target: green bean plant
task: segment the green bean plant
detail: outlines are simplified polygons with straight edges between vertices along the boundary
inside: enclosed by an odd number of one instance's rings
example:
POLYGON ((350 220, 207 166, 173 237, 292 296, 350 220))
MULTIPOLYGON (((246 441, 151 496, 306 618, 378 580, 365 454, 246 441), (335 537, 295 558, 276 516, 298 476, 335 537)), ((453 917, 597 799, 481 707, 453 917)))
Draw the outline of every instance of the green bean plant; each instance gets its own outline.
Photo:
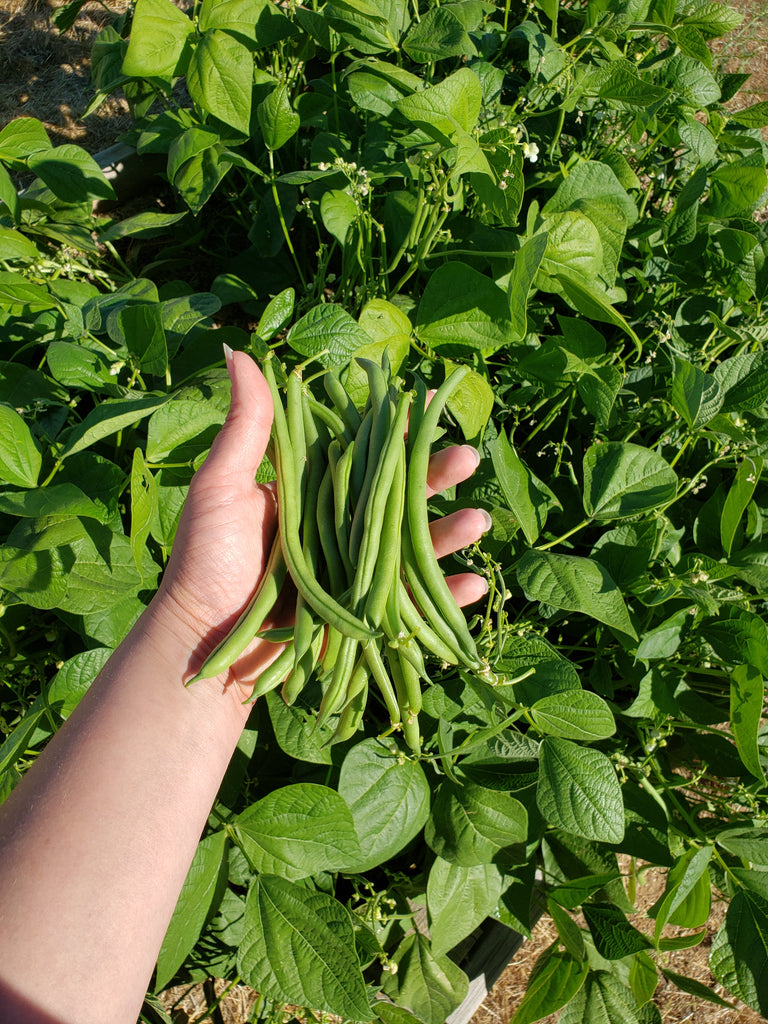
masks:
MULTIPOLYGON (((453 560, 486 575, 489 596, 469 613, 463 661, 419 643, 418 718, 400 714, 396 658, 358 704, 340 705, 318 657, 286 701, 279 684, 258 698, 207 825, 159 957, 146 1019, 158 1019, 156 996, 174 983, 222 977, 260 992, 254 1020, 287 1003, 356 1022, 442 1024, 468 993, 460 947, 489 918, 528 936, 538 907, 547 907, 558 936, 538 960, 513 1024, 529 1024, 557 1011, 561 1024, 653 1024, 663 1019, 653 998, 662 980, 719 1007, 740 1001, 768 1015, 768 820, 764 678, 768 675, 766 491, 768 396, 766 102, 747 102, 748 76, 722 70, 710 44, 740 22, 732 8, 710 0, 333 1, 197 0, 186 11, 167 0, 139 0, 98 35, 92 54, 93 112, 109 93, 123 91, 135 118, 127 140, 159 170, 138 207, 100 212, 112 189, 96 162, 76 146, 52 146, 39 122, 21 118, 0 129, 0 657, 0 794, 7 795, 145 607, 167 562, 185 493, 226 414, 230 394, 221 345, 249 351, 272 373, 276 403, 302 370, 309 430, 327 431, 335 394, 357 429, 376 397, 370 366, 389 367, 398 394, 453 383, 432 441, 474 443, 484 458, 472 480, 429 501, 430 516, 479 505, 494 522, 482 543, 453 560), (714 902, 728 905, 710 948, 711 986, 678 973, 673 954, 704 941, 714 902), (643 929, 632 922, 639 874, 649 865, 666 871, 666 887, 643 929)), ((313 563, 322 546, 305 520, 281 525, 310 539, 299 553, 313 563)), ((55 13, 61 31, 75 24, 81 0, 55 13)), ((264 481, 281 471, 279 454, 258 471, 264 481)), ((339 515, 332 547, 352 524, 339 515)), ((346 612, 359 618, 361 591, 346 612)))

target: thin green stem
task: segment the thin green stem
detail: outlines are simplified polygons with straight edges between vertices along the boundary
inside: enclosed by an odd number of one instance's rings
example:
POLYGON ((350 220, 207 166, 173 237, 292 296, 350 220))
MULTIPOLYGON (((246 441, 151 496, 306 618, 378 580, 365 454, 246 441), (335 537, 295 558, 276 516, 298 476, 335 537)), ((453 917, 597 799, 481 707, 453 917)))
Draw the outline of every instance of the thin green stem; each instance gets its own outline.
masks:
POLYGON ((536 546, 534 550, 543 551, 547 550, 560 543, 561 543, 585 527, 591 524, 592 520, 590 519, 585 519, 572 528, 553 540, 545 544, 536 546))

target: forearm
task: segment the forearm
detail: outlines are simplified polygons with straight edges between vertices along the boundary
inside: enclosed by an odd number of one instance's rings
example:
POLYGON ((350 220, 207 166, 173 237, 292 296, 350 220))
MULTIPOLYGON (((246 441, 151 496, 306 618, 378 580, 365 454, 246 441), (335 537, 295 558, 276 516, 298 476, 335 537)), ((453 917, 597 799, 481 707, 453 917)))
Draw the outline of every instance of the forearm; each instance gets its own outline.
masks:
MULTIPOLYGON (((0 811, 0 980, 62 1024, 103 1021, 104 1006, 109 1006, 110 1022, 134 1024, 170 916, 221 780, 242 730, 243 718, 235 697, 213 679, 186 690, 181 684, 195 638, 166 624, 162 604, 156 604, 140 621, 94 683, 71 719, 65 724, 0 811)), ((13 1022, 0 996, 0 1019, 13 1022)), ((26 1024, 37 1019, 31 1012, 16 1018, 26 1024)))

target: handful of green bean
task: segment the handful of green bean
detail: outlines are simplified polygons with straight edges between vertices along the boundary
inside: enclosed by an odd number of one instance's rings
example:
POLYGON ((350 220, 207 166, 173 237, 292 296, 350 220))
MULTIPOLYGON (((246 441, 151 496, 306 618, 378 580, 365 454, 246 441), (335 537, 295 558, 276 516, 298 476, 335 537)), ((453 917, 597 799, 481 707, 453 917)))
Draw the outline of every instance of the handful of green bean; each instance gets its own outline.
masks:
POLYGON ((462 366, 450 375, 428 403, 426 387, 419 380, 412 392, 390 376, 388 364, 359 359, 369 381, 369 400, 361 413, 333 371, 322 376, 331 406, 316 401, 296 368, 288 375, 284 408, 271 355, 262 366, 273 400, 272 458, 277 476, 279 527, 264 575, 246 609, 191 682, 216 675, 228 669, 261 630, 289 574, 296 588, 295 624, 284 650, 257 680, 251 700, 281 685, 283 698, 292 705, 316 673, 324 686, 317 724, 339 715, 334 740, 348 738, 360 727, 370 684, 377 686, 394 728, 401 728, 408 747, 420 750, 421 681, 428 680, 425 651, 442 661, 482 673, 484 668, 465 618, 450 591, 434 553, 427 516, 427 474, 430 452, 442 409, 466 372, 462 366))

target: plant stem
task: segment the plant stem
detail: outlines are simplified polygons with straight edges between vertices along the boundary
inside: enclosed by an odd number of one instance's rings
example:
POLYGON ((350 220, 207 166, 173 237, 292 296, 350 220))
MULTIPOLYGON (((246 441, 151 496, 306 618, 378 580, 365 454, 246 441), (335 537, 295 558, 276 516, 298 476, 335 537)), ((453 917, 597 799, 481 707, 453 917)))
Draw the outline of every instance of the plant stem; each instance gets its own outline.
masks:
POLYGON ((576 533, 592 522, 591 519, 585 519, 572 528, 553 540, 542 545, 535 546, 535 550, 544 551, 562 542, 576 533))
POLYGON ((272 193, 284 237, 295 266, 303 288, 306 292, 307 288, 307 284, 293 246, 284 216, 277 187, 274 163, 274 153, 269 149, 270 179, 272 193))

